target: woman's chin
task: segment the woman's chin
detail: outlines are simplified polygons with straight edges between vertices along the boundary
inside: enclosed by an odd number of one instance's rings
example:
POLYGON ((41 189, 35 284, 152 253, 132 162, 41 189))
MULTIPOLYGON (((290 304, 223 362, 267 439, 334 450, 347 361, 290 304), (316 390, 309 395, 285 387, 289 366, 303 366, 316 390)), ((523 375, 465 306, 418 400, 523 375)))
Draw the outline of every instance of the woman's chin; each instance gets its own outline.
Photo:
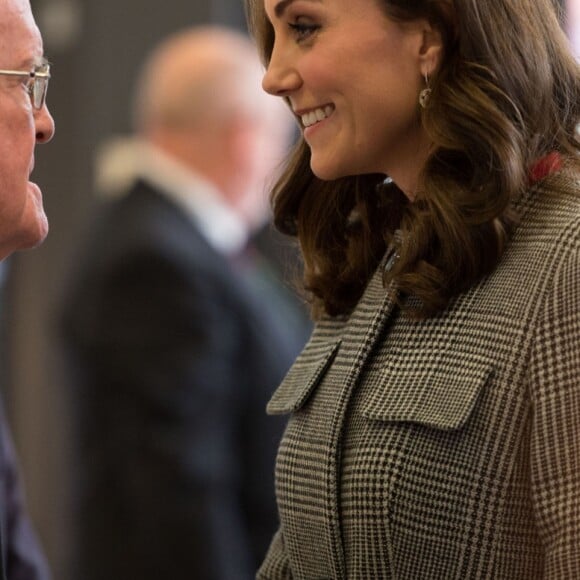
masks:
POLYGON ((338 166, 334 164, 318 163, 313 159, 311 159, 311 169, 314 175, 321 180, 326 181, 332 181, 340 178, 346 176, 345 172, 339 170, 338 166))

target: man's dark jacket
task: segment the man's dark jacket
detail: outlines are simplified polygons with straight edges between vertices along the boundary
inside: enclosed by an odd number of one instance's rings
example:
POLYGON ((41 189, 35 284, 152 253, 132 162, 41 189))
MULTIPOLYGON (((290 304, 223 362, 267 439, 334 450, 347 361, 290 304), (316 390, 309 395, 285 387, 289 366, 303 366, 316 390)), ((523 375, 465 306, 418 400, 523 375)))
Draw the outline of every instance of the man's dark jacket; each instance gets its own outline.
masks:
POLYGON ((182 210, 148 184, 140 181, 126 196, 110 204, 98 220, 81 255, 64 303, 64 329, 79 417, 79 578, 86 580, 181 580, 240 580, 253 577, 277 524, 273 485, 274 460, 282 424, 265 414, 265 405, 305 340, 289 336, 289 326, 281 328, 257 288, 266 288, 255 281, 258 269, 247 256, 232 261, 213 249, 182 210))

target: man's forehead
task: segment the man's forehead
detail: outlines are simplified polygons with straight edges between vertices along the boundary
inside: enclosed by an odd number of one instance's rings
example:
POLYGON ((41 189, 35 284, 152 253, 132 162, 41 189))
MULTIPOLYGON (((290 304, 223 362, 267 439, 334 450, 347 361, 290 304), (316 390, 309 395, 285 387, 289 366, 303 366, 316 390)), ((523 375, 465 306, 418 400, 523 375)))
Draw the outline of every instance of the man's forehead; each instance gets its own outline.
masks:
MULTIPOLYGON (((23 18, 28 18, 31 14, 31 9, 29 0, 0 0, 0 14, 5 15, 10 15, 19 16, 23 18)), ((0 25, 4 24, 0 21, 0 25)))
POLYGON ((18 32, 24 29, 32 29, 37 27, 33 17, 29 1, 27 0, 0 0, 0 30, 3 35, 11 32, 18 32))
POLYGON ((43 55, 42 40, 31 11, 29 0, 0 0, 0 62, 9 58, 13 65, 34 67, 42 64, 43 55))

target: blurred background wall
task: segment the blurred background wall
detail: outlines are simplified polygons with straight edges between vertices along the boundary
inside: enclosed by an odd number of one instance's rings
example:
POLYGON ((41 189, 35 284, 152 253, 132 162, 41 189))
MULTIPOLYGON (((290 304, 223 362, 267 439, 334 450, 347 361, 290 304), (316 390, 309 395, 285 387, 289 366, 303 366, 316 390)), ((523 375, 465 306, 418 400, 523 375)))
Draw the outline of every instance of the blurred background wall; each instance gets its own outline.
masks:
POLYGON ((566 30, 570 39, 576 57, 580 60, 580 0, 564 0, 567 13, 566 24, 566 30))
MULTIPOLYGON (((53 65, 53 77, 49 92, 49 105, 56 122, 56 136, 51 145, 38 149, 35 178, 41 185, 52 232, 42 248, 15 256, 3 269, 7 269, 0 313, 6 322, 2 339, 2 363, 0 375, 22 468, 30 510, 53 569, 55 580, 71 580, 69 566, 74 539, 70 509, 70 474, 74 467, 71 436, 69 399, 55 340, 56 306, 69 260, 85 221, 93 190, 93 160, 98 146, 113 135, 130 131, 128 105, 135 72, 149 48, 168 33, 195 23, 218 23, 244 28, 242 0, 32 0, 32 7, 44 36, 46 52, 53 65)), ((574 13, 580 12, 579 0, 567 0, 574 13)))
POLYGON ((45 51, 52 64, 53 76, 49 89, 48 104, 57 124, 56 136, 49 146, 37 149, 34 179, 42 184, 45 206, 50 222, 50 235, 41 249, 16 255, 7 265, 1 312, 6 324, 4 328, 1 378, 7 402, 7 407, 24 477, 29 509, 50 561, 55 580, 71 580, 70 563, 74 542, 70 502, 71 492, 70 475, 74 467, 69 401, 59 350, 56 343, 56 307, 71 255, 84 224, 93 191, 93 161, 97 148, 110 137, 130 130, 129 101, 135 73, 145 54, 158 40, 177 29, 197 23, 220 23, 244 29, 243 4, 240 0, 30 0, 45 42, 45 51))

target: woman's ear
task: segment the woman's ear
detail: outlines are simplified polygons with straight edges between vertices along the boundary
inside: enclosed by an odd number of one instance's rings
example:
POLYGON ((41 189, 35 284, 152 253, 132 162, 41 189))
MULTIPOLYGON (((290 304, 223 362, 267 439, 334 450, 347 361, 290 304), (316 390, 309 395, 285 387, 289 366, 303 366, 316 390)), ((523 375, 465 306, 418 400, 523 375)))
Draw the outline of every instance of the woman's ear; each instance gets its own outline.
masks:
POLYGON ((443 58, 444 48, 443 36, 440 30, 434 26, 429 21, 423 21, 422 39, 422 43, 419 56, 420 60, 421 74, 424 76, 432 76, 439 67, 443 58))

